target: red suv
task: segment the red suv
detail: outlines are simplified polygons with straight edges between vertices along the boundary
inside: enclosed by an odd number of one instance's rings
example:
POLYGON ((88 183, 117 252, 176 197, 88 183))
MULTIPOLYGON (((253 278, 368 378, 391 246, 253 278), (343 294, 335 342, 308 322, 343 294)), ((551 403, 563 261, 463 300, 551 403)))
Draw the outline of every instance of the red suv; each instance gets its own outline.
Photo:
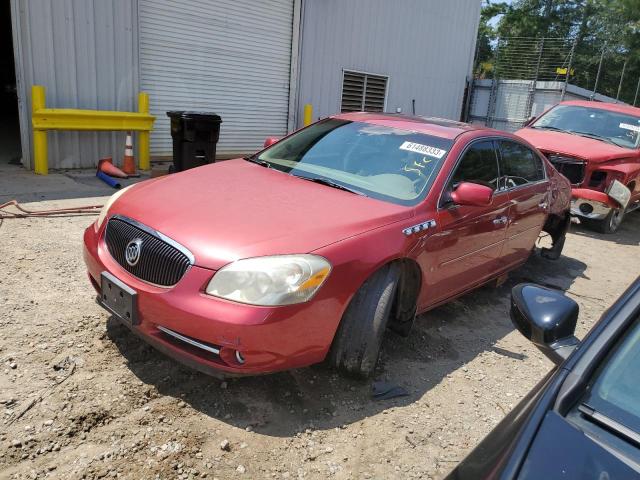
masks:
POLYGON ((640 108, 617 104, 582 101, 567 101, 554 106, 539 117, 529 122, 528 126, 515 133, 538 148, 551 162, 557 170, 569 179, 573 187, 571 212, 584 223, 603 233, 612 233, 618 229, 625 214, 640 207, 640 108))
POLYGON ((499 277, 527 260, 543 227, 555 241, 545 256, 558 258, 569 222, 570 185, 536 149, 514 135, 444 120, 358 113, 335 116, 311 125, 246 158, 217 163, 137 184, 112 196, 95 223, 84 232, 84 258, 100 304, 151 345, 182 362, 209 373, 254 374, 299 367, 327 360, 343 371, 362 376, 373 373, 383 335, 388 327, 407 336, 416 315, 499 277))

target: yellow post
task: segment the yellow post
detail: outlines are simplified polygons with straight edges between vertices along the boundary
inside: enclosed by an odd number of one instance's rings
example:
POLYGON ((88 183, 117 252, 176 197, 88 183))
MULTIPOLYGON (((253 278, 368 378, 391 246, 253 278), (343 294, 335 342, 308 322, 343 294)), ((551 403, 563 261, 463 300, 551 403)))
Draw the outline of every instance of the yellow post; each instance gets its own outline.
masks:
MULTIPOLYGON (((33 132, 34 171, 36 174, 47 175, 48 171, 47 130, 38 130, 34 129, 33 132)), ((44 86, 36 85, 32 85, 32 115, 41 109, 44 109, 46 105, 45 98, 45 90, 44 86)))
MULTIPOLYGON (((140 131, 138 135, 139 151, 139 168, 142 170, 150 170, 150 131, 140 131)), ((149 95, 145 92, 140 92, 138 96, 138 109, 139 113, 149 114, 149 95)))
POLYGON ((313 108, 311 104, 305 104, 304 107, 304 111, 303 120, 304 126, 307 126, 311 124, 313 120, 312 121, 313 113, 313 108))

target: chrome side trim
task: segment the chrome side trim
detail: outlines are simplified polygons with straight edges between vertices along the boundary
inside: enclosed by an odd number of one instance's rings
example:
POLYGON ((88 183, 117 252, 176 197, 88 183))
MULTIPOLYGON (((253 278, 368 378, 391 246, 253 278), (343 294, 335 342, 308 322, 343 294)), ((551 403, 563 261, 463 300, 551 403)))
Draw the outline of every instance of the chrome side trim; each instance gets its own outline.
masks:
POLYGON ((214 347, 209 346, 184 336, 178 333, 160 325, 156 325, 157 329, 175 338, 189 344, 193 346, 209 352, 218 355, 220 354, 220 350, 214 347))
POLYGON ((404 235, 409 236, 415 233, 431 228, 435 228, 437 224, 435 220, 429 220, 419 224, 403 229, 402 231, 404 235))
POLYGON ((189 259, 190 265, 195 265, 195 257, 187 248, 169 237, 127 216, 117 214, 110 217, 109 220, 116 219, 126 222, 145 232, 154 236, 177 249, 189 259))

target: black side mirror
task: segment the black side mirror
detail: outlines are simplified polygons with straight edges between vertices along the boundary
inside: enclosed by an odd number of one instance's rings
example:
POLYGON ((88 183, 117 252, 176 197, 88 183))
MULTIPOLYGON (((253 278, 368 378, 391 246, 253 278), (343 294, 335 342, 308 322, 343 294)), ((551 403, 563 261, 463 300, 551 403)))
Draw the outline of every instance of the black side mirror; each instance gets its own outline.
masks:
POLYGON ((521 333, 534 344, 552 361, 558 365, 566 359, 579 343, 578 339, 574 336, 579 310, 578 304, 558 291, 532 284, 519 284, 512 289, 510 314, 512 322, 521 333))
POLYGON ((524 122, 523 127, 527 127, 531 125, 537 118, 536 116, 532 116, 524 122))

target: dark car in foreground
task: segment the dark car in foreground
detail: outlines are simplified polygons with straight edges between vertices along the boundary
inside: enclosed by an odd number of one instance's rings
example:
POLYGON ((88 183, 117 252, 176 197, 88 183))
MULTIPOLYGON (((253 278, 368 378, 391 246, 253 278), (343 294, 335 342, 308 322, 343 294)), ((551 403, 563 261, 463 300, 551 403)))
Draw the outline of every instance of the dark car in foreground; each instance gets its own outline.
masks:
POLYGON ((573 335, 579 311, 577 303, 556 291, 530 284, 517 285, 512 292, 511 318, 517 328, 557 365, 449 475, 448 479, 522 479, 607 480, 640 478, 640 277, 605 313, 581 343, 573 335))
POLYGON ((365 377, 373 372, 386 326, 408 335, 414 316, 495 279, 527 261, 542 229, 553 237, 553 246, 544 253, 551 259, 559 257, 570 220, 570 185, 537 150, 520 138, 507 133, 439 119, 360 113, 351 113, 325 119, 280 140, 254 155, 209 165, 136 184, 113 196, 84 236, 84 258, 100 304, 149 343, 182 362, 209 373, 256 374, 306 366, 326 360, 343 371, 365 377))

